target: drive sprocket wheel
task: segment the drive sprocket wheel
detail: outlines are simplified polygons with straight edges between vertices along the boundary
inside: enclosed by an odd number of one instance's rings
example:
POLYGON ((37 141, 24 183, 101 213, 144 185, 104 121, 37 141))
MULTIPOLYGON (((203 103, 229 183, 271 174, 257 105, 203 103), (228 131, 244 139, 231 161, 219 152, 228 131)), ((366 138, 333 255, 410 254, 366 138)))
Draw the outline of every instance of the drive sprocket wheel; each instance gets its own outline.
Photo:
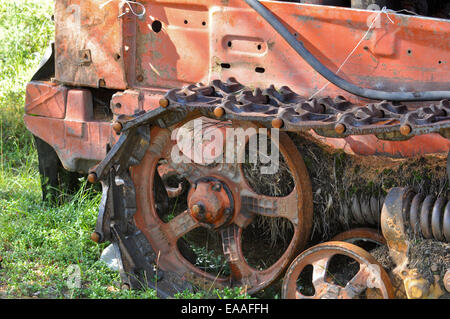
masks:
POLYGON ((319 244, 306 250, 297 257, 288 268, 283 281, 282 290, 282 298, 287 299, 347 299, 376 298, 389 299, 394 298, 392 286, 388 275, 379 263, 368 252, 357 246, 346 242, 331 241, 325 243, 319 244), (305 287, 305 283, 301 281, 301 274, 310 266, 311 276, 310 281, 313 287, 307 294, 303 287, 299 287, 299 282, 305 287), (332 261, 334 257, 346 257, 332 267, 332 261), (339 274, 330 268, 339 268, 339 274), (348 271, 347 275, 342 273, 343 270, 348 271))
MULTIPOLYGON (((136 189, 137 211, 134 218, 137 226, 146 237, 158 258, 158 267, 166 271, 172 271, 194 284, 210 287, 237 286, 246 287, 248 293, 254 293, 266 287, 280 276, 309 238, 312 225, 312 190, 306 167, 296 147, 286 134, 280 132, 278 148, 295 184, 289 194, 284 194, 278 197, 262 195, 254 190, 247 179, 243 164, 216 163, 205 165, 191 161, 187 163, 174 160, 172 152, 177 143, 170 138, 176 128, 185 127, 193 117, 169 128, 152 127, 150 145, 140 164, 131 168, 132 179, 136 189), (243 251, 243 234, 252 222, 260 216, 271 219, 281 218, 289 221, 293 227, 292 237, 286 249, 274 263, 265 269, 252 267, 243 251), (200 229, 213 234, 222 242, 220 252, 228 264, 228 273, 213 274, 198 266, 196 259, 188 242, 191 233, 200 229), (190 185, 186 194, 177 193, 177 198, 168 195, 160 174, 169 171, 175 171, 178 177, 190 185), (178 215, 174 211, 174 206, 169 203, 175 201, 175 207, 184 207, 178 215)), ((227 125, 244 129, 257 126, 249 122, 227 123, 227 125)), ((219 129, 224 127, 223 121, 210 124, 214 128, 219 129)))

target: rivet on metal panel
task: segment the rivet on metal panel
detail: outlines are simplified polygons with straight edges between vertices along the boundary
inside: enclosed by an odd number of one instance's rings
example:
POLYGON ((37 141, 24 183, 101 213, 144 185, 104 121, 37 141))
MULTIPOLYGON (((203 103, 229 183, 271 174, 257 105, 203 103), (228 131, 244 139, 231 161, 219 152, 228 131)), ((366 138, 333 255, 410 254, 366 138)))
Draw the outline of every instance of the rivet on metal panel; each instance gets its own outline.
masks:
POLYGON ((410 134, 412 130, 410 125, 406 124, 400 127, 400 131, 402 135, 406 136, 410 134))
POLYGON ((116 133, 120 133, 122 131, 123 125, 119 122, 115 122, 112 126, 113 129, 116 133))
POLYGON ((161 107, 165 108, 169 105, 169 101, 167 99, 163 98, 164 99, 160 99, 159 104, 161 107))

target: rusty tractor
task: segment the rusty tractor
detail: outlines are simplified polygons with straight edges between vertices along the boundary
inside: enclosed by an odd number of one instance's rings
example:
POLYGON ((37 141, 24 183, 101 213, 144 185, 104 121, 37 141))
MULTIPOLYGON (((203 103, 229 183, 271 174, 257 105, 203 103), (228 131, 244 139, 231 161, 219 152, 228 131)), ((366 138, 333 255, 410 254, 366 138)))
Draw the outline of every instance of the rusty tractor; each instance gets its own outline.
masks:
POLYGON ((91 183, 101 183, 103 193, 93 240, 97 242, 110 242, 120 259, 120 273, 124 286, 134 289, 144 286, 155 287, 162 298, 187 289, 239 286, 252 295, 278 285, 284 298, 448 298, 450 203, 448 198, 450 134, 450 1, 317 0, 313 1, 199 0, 55 0, 54 19, 56 27, 55 39, 27 88, 24 122, 36 139, 44 197, 53 196, 65 178, 73 182, 75 174, 84 174, 91 183), (253 151, 251 141, 258 147, 265 145, 278 159, 278 169, 268 173, 263 150, 253 151), (207 162, 194 158, 205 149, 216 150, 207 162), (230 154, 241 160, 224 161, 222 156, 230 154), (229 149, 219 142, 219 137, 234 145, 229 149), (422 268, 416 260, 431 261, 422 268), (237 132, 245 133, 240 141, 237 132))

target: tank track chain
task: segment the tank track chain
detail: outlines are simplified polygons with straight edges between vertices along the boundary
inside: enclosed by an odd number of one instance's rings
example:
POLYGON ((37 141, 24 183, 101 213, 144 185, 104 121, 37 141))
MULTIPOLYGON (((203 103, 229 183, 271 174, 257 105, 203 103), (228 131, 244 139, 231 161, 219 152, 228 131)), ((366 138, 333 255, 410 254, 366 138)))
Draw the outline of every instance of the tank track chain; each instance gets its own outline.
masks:
POLYGON ((373 134, 383 140, 406 140, 416 135, 438 133, 446 138, 450 138, 450 101, 444 100, 419 107, 409 106, 396 102, 382 101, 361 106, 352 103, 340 96, 333 99, 329 98, 308 99, 297 94, 288 87, 284 86, 277 91, 273 85, 263 90, 258 88, 253 90, 237 82, 233 77, 226 81, 214 80, 210 85, 196 84, 190 85, 180 89, 171 89, 165 96, 163 107, 148 112, 131 119, 125 117, 117 119, 123 126, 123 131, 131 129, 146 123, 153 122, 161 126, 169 126, 181 120, 188 112, 199 111, 202 115, 213 118, 218 118, 222 120, 237 120, 258 122, 263 126, 272 127, 275 119, 280 123, 279 127, 286 131, 305 131, 314 130, 319 136, 341 138, 353 135, 364 135, 373 134), (222 112, 217 112, 218 107, 222 112))
POLYGON ((191 285, 175 274, 159 269, 158 261, 159 257, 152 249, 144 234, 136 227, 134 216, 136 212, 136 191, 128 168, 139 163, 142 159, 150 143, 150 132, 149 127, 144 125, 124 133, 119 142, 114 146, 121 146, 112 149, 105 158, 97 167, 102 169, 102 178, 98 179, 102 184, 102 199, 100 204, 95 233, 98 237, 98 242, 111 241, 114 247, 115 253, 120 256, 119 271, 123 285, 133 289, 144 289, 149 288, 154 289, 159 297, 168 298, 187 289, 191 289, 191 285))

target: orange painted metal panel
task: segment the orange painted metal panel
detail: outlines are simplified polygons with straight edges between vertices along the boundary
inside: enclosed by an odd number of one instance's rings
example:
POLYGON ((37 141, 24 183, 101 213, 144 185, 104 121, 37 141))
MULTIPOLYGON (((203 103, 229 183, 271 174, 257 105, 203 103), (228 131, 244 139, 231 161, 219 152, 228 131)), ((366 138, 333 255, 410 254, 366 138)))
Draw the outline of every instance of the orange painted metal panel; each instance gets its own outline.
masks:
MULTIPOLYGON (((113 97, 111 104, 114 115, 130 115, 158 107, 158 100, 168 89, 198 82, 208 83, 213 80, 234 77, 248 87, 287 86, 307 98, 329 83, 316 72, 254 11, 241 0, 140 0, 147 13, 142 17, 136 16, 123 1, 77 0, 56 0, 55 10, 56 30, 56 80, 68 86, 102 87, 119 90, 113 97)), ((390 13, 381 13, 345 8, 270 1, 262 1, 325 66, 336 71, 359 42, 366 35, 339 73, 343 78, 360 86, 390 91, 448 90, 450 83, 450 24, 448 20, 390 13), (379 19, 368 33, 369 26, 377 15, 379 19)), ((382 141, 373 136, 354 136, 343 139, 319 138, 332 147, 343 148, 346 152, 367 155, 376 154, 405 157, 420 154, 449 151, 450 145, 445 138, 430 134, 402 142, 382 141)), ((55 125, 54 135, 62 135, 56 139, 43 131, 47 128, 43 116, 36 120, 26 117, 26 122, 31 131, 37 134, 60 150, 58 154, 66 158, 89 155, 80 147, 72 147, 72 142, 84 139, 83 145, 98 144, 90 148, 100 148, 114 138, 91 132, 93 127, 106 127, 109 123, 95 123, 87 119, 67 120, 55 125)), ((46 99, 36 95, 36 85, 30 84, 26 113, 63 119, 66 111, 59 103, 31 103, 31 97, 46 99)), ((358 98, 330 84, 316 97, 341 95, 355 103, 368 103, 366 99, 358 98)), ((61 101, 65 88, 60 85, 56 97, 61 101)), ((100 158, 101 152, 94 151, 89 158, 100 158)), ((142 7, 134 6, 135 13, 142 12, 142 7)), ((42 84, 51 88, 54 84, 42 84)))
POLYGON ((208 7, 195 5, 178 5, 146 3, 148 15, 145 20, 137 20, 136 47, 136 69, 137 87, 178 87, 190 83, 204 81, 208 76, 208 68, 210 40, 209 14, 208 7), (156 20, 161 24, 161 30, 155 27, 156 20))
MULTIPOLYGON (((57 58, 57 78, 65 83, 69 80, 81 84, 95 86, 102 77, 108 87, 166 87, 180 87, 188 83, 205 82, 218 78, 225 79, 232 76, 251 87, 266 87, 270 84, 290 86, 296 92, 310 96, 328 82, 310 68, 269 25, 242 1, 140 1, 146 8, 145 18, 137 18, 130 12, 118 18, 124 8, 120 1, 114 0, 100 9, 100 1, 86 0, 80 5, 79 0, 67 1, 57 0, 57 7, 57 58), (79 5, 83 23, 79 35, 64 24, 72 18, 68 8, 79 5), (91 49, 92 66, 69 67, 80 50, 91 49), (114 56, 121 52, 127 58, 124 65, 122 59, 114 61, 114 56)), ((379 15, 379 20, 342 69, 339 75, 361 86, 389 90, 409 90, 414 91, 447 89, 449 85, 450 66, 450 22, 446 20, 389 13, 379 15)), ((334 72, 367 32, 376 12, 346 8, 280 2, 264 2, 315 56, 334 72)), ((354 100, 358 99, 330 84, 320 95, 341 95, 354 100)))
POLYGON ((106 156, 107 144, 113 142, 113 136, 110 123, 104 122, 88 122, 66 121, 62 119, 58 119, 25 115, 24 118, 25 124, 32 134, 39 137, 54 148, 64 167, 70 171, 78 171, 85 174, 89 169, 106 156))
POLYGON ((123 43, 122 44, 121 20, 117 18, 120 10, 117 1, 101 8, 101 5, 107 1, 83 0, 55 0, 55 46, 56 50, 55 57, 56 79, 62 83, 76 86, 107 87, 117 89, 125 89, 127 86, 122 55, 123 43))
POLYGON ((65 111, 67 95, 67 88, 55 84, 50 82, 45 82, 33 81, 27 84, 25 106, 25 113, 31 115, 59 118, 65 118, 65 111))
POLYGON ((401 158, 405 158, 428 154, 439 153, 448 153, 450 150, 450 140, 447 139, 438 134, 433 133, 425 135, 415 136, 409 140, 403 141, 386 141, 378 139, 375 135, 351 136, 344 138, 326 138, 318 135, 311 131, 311 135, 323 143, 336 149, 343 149, 347 154, 368 155, 377 155, 401 158))
MULTIPOLYGON (((361 86, 385 90, 400 90, 411 91, 448 89, 450 70, 450 23, 445 20, 390 14, 380 14, 380 21, 356 50, 339 74, 349 81, 361 86)), ((226 78, 233 76, 250 87, 266 87, 269 83, 278 86, 287 85, 300 94, 310 97, 328 82, 316 72, 260 17, 251 9, 241 9, 227 8, 214 11, 211 16, 211 42, 216 44, 212 49, 211 78, 226 78), (258 52, 251 50, 245 52, 234 46, 236 41, 246 39, 253 42, 257 39, 262 40, 258 52), (216 67, 225 62, 231 66, 227 69, 216 67), (264 73, 255 72, 257 68, 264 68, 264 73)), ((335 72, 369 29, 368 23, 374 12, 342 8, 275 2, 265 3, 323 64, 335 72)), ((334 96, 341 95, 354 100, 358 99, 330 84, 319 96, 334 96)))

